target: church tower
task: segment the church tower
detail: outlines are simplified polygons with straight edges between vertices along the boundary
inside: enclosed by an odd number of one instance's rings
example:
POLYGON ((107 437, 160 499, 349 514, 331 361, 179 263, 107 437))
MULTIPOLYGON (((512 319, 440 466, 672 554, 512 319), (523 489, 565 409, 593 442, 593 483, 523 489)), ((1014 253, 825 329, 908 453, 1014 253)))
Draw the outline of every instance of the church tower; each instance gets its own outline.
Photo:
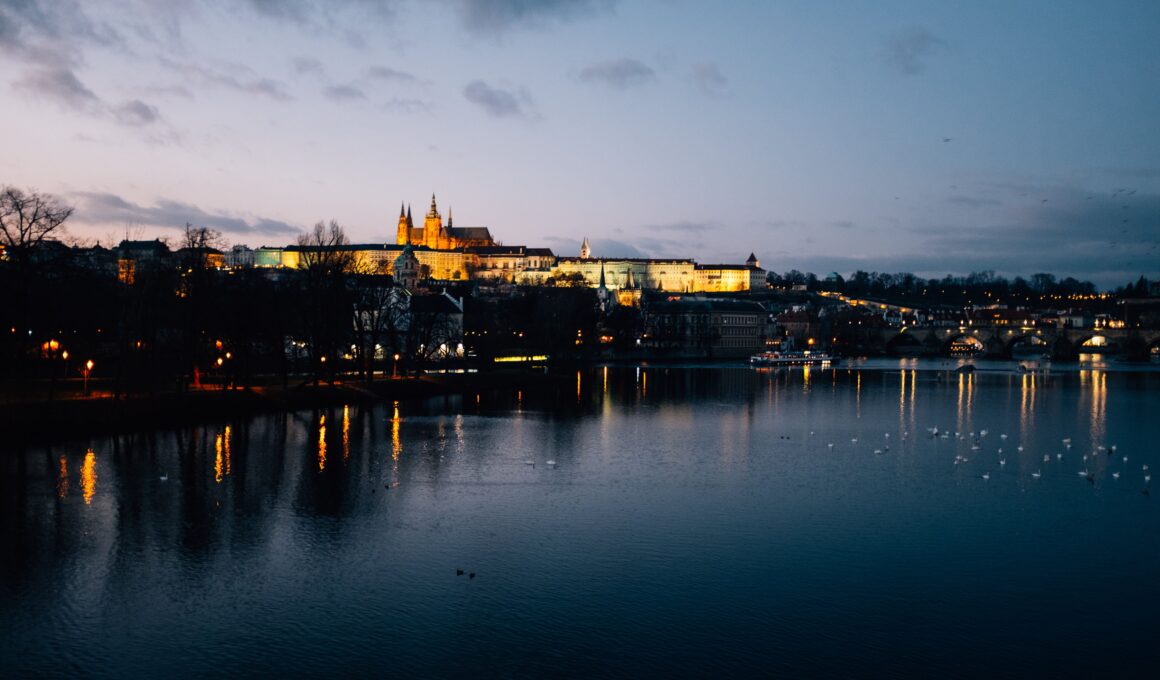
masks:
POLYGON ((406 214, 403 204, 401 203, 397 232, 396 244, 401 245, 405 245, 409 243, 410 235, 409 221, 406 214))
POLYGON ((429 211, 425 217, 423 231, 423 245, 433 249, 439 249, 445 245, 444 240, 443 227, 442 218, 437 209, 435 195, 433 194, 429 211))
POLYGON ((580 253, 580 259, 591 259, 591 250, 589 242, 586 236, 581 246, 580 253))

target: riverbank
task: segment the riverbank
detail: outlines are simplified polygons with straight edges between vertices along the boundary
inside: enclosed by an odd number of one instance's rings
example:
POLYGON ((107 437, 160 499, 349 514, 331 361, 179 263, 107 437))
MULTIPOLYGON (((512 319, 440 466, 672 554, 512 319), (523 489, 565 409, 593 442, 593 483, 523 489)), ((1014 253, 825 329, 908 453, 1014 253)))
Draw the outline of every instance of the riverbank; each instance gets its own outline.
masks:
POLYGON ((9 394, 0 405, 0 449, 76 438, 196 424, 223 419, 365 402, 418 399, 449 394, 467 394, 496 389, 529 387, 554 384, 559 378, 537 371, 496 371, 498 372, 431 375, 381 380, 370 383, 355 381, 287 386, 268 385, 244 389, 204 389, 117 398, 100 392, 88 397, 29 399, 9 394))

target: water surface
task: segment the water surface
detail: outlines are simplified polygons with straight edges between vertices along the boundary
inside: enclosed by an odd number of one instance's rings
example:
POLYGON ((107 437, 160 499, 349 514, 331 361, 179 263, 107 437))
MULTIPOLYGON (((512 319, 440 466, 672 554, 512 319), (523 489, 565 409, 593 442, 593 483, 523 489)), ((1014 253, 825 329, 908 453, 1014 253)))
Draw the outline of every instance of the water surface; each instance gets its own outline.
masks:
POLYGON ((1081 366, 1019 374, 1004 364, 960 376, 938 362, 905 360, 856 364, 832 370, 646 367, 584 368, 558 390, 467 395, 410 403, 342 407, 9 452, 0 457, 0 675, 395 674, 417 676, 624 676, 688 674, 987 677, 1151 675, 1160 591, 1160 511, 1144 477, 1160 460, 1160 373, 1081 366))

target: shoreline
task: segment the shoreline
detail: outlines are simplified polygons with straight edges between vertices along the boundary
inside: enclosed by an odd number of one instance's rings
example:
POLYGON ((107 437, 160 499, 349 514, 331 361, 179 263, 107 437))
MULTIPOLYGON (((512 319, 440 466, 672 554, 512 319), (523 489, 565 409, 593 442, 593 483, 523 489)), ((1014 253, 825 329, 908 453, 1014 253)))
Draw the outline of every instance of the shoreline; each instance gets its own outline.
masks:
POLYGON ((55 443, 62 440, 199 424, 208 421, 347 404, 419 399, 451 394, 461 394, 495 389, 549 385, 559 380, 558 376, 544 373, 507 371, 491 373, 433 375, 376 381, 369 384, 358 381, 284 387, 255 387, 250 389, 206 390, 164 393, 152 396, 74 398, 51 400, 18 400, 0 404, 0 430, 4 435, 0 450, 55 443))

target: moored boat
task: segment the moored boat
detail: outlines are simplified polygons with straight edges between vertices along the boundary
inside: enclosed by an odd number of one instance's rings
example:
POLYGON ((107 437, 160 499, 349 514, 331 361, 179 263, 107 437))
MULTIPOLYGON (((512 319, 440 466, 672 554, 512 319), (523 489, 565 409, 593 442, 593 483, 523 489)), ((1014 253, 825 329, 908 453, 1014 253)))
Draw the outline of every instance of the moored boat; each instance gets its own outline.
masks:
POLYGON ((832 365, 838 363, 838 359, 825 352, 801 351, 768 351, 756 354, 750 357, 750 364, 755 367, 770 366, 817 365, 832 365))

